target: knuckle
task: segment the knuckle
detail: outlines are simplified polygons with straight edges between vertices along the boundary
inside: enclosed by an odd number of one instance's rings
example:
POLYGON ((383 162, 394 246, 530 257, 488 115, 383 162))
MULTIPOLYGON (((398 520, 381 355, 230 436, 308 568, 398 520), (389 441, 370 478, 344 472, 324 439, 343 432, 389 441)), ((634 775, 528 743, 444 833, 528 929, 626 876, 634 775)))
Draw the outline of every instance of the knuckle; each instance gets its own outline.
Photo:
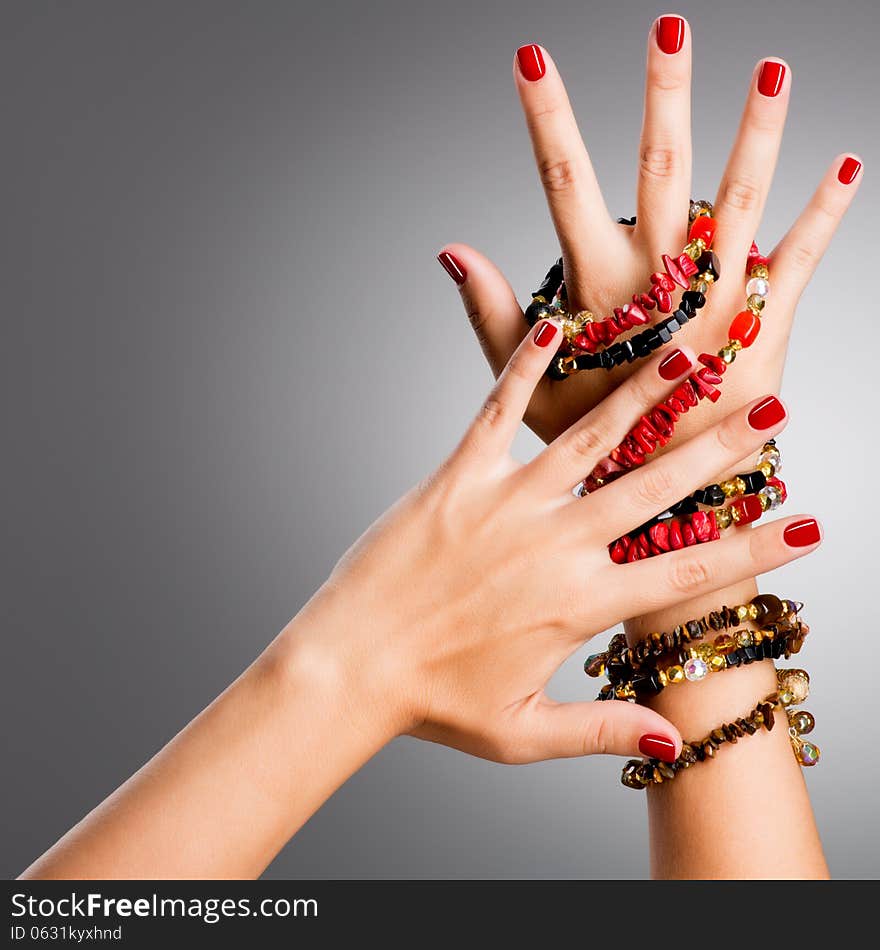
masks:
POLYGON ((699 592, 712 582, 712 572, 707 563, 701 557, 691 556, 685 558, 677 559, 671 567, 669 580, 672 587, 677 592, 688 595, 699 592))
POLYGON ((667 466, 658 461, 647 465, 639 474, 639 479, 635 489, 638 500, 659 511, 665 507, 676 495, 675 482, 667 466))
POLYGON ((674 177, 680 168, 679 155, 676 149, 646 145, 640 149, 639 164, 640 172, 647 177, 665 180, 674 177))
POLYGON ((603 755, 608 753, 613 747, 611 726, 605 718, 600 716, 592 719, 584 731, 582 755, 597 754, 603 755))
POLYGON ((737 176, 726 181, 722 190, 722 197, 724 205, 741 212, 752 211, 756 209, 761 199, 761 189, 753 180, 745 176, 737 176))
MULTIPOLYGON (((714 434, 715 441, 722 454, 726 456, 733 454, 739 458, 742 453, 742 441, 743 428, 739 419, 725 422, 715 427, 714 434)), ((719 463, 726 460, 719 457, 719 463)))
POLYGON ((572 456, 578 459, 592 459, 604 453, 607 442, 605 434, 593 426, 583 426, 570 433, 568 437, 568 449, 572 456))
POLYGON ((488 314, 481 308, 474 306, 467 307, 467 316, 473 330, 478 340, 481 344, 485 342, 487 338, 487 334, 488 314))
POLYGON ((814 243, 808 240, 801 240, 793 246, 791 250, 790 263, 797 271, 811 273, 816 267, 820 258, 820 254, 814 243))
POLYGON ((545 189, 549 192, 567 192, 572 190, 576 182, 576 170, 574 162, 568 159, 548 159, 541 161, 539 168, 540 179, 545 189))
POLYGON ((492 393, 485 401, 481 407, 480 412, 478 417, 481 423, 489 427, 497 426, 503 418, 505 414, 505 408, 502 400, 496 395, 492 393))

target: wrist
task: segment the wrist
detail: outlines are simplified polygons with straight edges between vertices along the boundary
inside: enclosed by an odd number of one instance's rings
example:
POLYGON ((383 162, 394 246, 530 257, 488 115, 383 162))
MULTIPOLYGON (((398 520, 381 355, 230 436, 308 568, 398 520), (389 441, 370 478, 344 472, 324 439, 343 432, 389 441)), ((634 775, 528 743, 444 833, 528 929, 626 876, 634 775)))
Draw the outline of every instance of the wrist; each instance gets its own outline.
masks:
POLYGON ((323 587, 287 625, 259 658, 258 665, 272 688, 278 691, 283 703, 297 704, 302 695, 312 696, 318 704, 331 706, 343 719, 344 725, 363 737, 366 742, 379 748, 410 728, 407 713, 397 685, 401 681, 400 673, 388 652, 384 650, 382 632, 371 627, 368 619, 361 617, 342 594, 323 587))

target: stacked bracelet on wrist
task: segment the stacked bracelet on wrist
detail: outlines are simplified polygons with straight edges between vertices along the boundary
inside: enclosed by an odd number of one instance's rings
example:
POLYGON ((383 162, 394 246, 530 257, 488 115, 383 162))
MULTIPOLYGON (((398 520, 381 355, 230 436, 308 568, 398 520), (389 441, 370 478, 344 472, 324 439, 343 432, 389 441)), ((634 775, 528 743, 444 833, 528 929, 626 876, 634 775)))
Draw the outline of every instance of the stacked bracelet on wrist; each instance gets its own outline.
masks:
POLYGON ((816 745, 801 737, 811 732, 815 724, 814 716, 805 711, 798 711, 793 708, 805 702, 809 694, 809 676, 803 669, 777 670, 777 691, 760 702, 745 716, 720 725, 702 739, 684 743, 680 754, 674 762, 667 763, 655 758, 629 760, 622 769, 621 783, 630 788, 639 789, 673 780, 680 772, 714 757, 718 749, 725 743, 735 744, 740 739, 754 734, 761 729, 771 731, 775 724, 777 710, 784 710, 788 721, 789 737, 797 761, 804 767, 810 767, 819 761, 820 751, 816 745))

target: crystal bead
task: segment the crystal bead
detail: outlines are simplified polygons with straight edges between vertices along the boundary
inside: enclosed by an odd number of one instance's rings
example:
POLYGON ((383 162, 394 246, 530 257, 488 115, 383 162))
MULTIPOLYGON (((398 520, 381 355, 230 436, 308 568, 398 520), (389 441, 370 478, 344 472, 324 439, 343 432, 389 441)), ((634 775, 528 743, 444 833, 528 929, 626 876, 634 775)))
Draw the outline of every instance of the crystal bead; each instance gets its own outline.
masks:
POLYGON ((709 660, 709 665, 712 672, 719 672, 726 669, 726 662, 723 655, 717 654, 709 660))
POLYGON ((736 636, 736 642, 739 647, 745 647, 753 645, 753 638, 752 631, 748 629, 745 629, 738 632, 736 636))
POLYGON ((707 664, 703 659, 697 657, 693 657, 686 661, 683 668, 685 677, 688 681, 698 681, 703 679, 709 672, 707 664))
POLYGON ((748 295, 747 302, 746 302, 748 309, 758 312, 763 311, 765 304, 765 300, 762 296, 755 294, 748 295))
POLYGON ((759 466, 765 462, 770 464, 773 468, 775 473, 781 471, 782 463, 781 455, 778 449, 772 448, 762 452, 758 459, 758 464, 759 466))
POLYGON ((714 646, 709 643, 701 643, 691 647, 692 654, 707 663, 711 661, 712 657, 716 655, 714 646))
POLYGON ((805 767, 810 767, 818 763, 820 756, 820 751, 818 747, 812 743, 808 742, 802 742, 797 752, 797 758, 801 765, 805 767))
POLYGON ((685 677, 684 669, 679 665, 672 665, 666 671, 667 679, 670 684, 674 684, 682 682, 685 677))
POLYGON ((766 297, 769 295, 770 289, 769 281, 763 278, 752 278, 747 282, 746 289, 746 294, 750 296, 755 295, 766 297))
POLYGON ((721 634, 714 640, 714 648, 717 654, 724 655, 728 654, 734 651, 737 647, 735 642, 731 636, 727 634, 721 634))
POLYGON ((767 486, 759 492, 759 496, 767 499, 767 510, 775 510, 781 506, 783 502, 782 492, 776 486, 767 486))

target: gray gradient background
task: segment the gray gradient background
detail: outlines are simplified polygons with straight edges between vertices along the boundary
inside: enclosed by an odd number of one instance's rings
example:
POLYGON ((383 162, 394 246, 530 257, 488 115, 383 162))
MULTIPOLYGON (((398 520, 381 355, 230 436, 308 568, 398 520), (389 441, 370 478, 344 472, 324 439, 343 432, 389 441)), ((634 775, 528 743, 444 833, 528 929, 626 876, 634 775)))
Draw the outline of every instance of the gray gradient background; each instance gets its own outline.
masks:
MULTIPOLYGON (((4 131, 2 412, 4 438, 2 875, 14 875, 142 763, 236 675, 309 596, 353 537, 451 448, 490 379, 450 281, 433 259, 443 241, 464 239, 495 257, 524 298, 556 252, 510 75, 513 50, 524 41, 546 44, 563 69, 611 209, 632 214, 645 37, 658 7, 649 2, 241 3, 28 2, 2 4, 0 79, 4 131)), ((732 139, 752 65, 765 53, 785 56, 796 73, 788 130, 761 240, 770 247, 802 205, 834 153, 860 151, 869 166, 864 188, 800 310, 784 392, 794 414, 784 442, 793 511, 821 513, 829 536, 820 554, 779 572, 763 586, 803 597, 814 632, 807 650, 823 763, 808 776, 833 872, 842 877, 876 877, 877 718, 875 649, 877 543, 859 527, 865 510, 877 522, 875 305, 865 303, 877 270, 878 6, 872 1, 683 4, 695 33, 695 194, 712 196, 732 139)), ((643 798, 618 786, 619 761, 603 759, 503 768, 407 738, 389 746, 331 800, 268 870, 271 877, 642 877, 647 873, 643 798)), ((587 696, 576 657, 553 684, 560 699, 587 696)), ((531 454, 537 442, 524 433, 519 450, 531 454)))

